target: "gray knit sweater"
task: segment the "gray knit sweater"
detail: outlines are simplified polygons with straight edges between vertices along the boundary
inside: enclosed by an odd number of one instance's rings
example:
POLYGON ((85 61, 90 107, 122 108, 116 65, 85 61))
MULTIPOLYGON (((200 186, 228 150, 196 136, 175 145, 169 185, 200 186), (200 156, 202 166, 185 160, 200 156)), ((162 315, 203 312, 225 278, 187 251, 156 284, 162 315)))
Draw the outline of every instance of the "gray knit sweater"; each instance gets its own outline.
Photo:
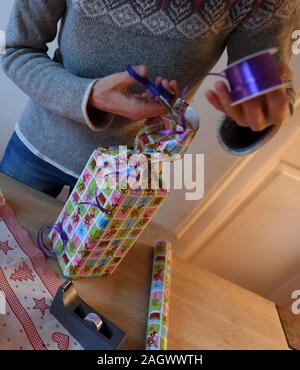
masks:
MULTIPOLYGON (((3 67, 8 76, 31 98, 17 124, 17 133, 26 146, 40 157, 71 175, 78 177, 94 147, 115 144, 131 145, 139 124, 120 117, 89 109, 87 103, 93 84, 101 77, 124 70, 127 64, 146 64, 149 68, 151 78, 161 75, 168 79, 177 79, 182 87, 190 83, 190 97, 194 93, 205 76, 216 63, 227 46, 229 63, 262 49, 273 47, 279 47, 278 60, 287 66, 291 52, 291 34, 296 27, 298 0, 207 0, 195 2, 191 0, 167 0, 163 9, 159 0, 15 0, 6 35, 7 51, 2 60, 3 67), (52 61, 47 54, 47 44, 55 39, 60 19, 59 46, 52 61), (195 3, 202 4, 196 8, 195 3)), ((295 98, 291 88, 288 92, 291 103, 295 98)), ((292 80, 290 72, 286 80, 292 80)))

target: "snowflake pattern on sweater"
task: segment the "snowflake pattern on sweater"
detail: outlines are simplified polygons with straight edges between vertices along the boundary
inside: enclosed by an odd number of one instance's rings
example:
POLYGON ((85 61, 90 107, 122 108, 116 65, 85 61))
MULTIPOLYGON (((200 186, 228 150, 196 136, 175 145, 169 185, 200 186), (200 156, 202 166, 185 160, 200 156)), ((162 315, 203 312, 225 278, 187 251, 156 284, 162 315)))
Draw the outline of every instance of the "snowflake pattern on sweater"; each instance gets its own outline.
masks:
POLYGON ((288 18, 295 7, 279 0, 204 0, 199 2, 188 0, 173 0, 165 1, 165 6, 162 7, 162 1, 158 0, 73 0, 73 4, 78 11, 82 11, 87 17, 91 18, 102 17, 103 21, 113 22, 117 26, 123 28, 135 26, 139 26, 141 32, 146 30, 154 35, 171 34, 174 36, 184 37, 188 39, 205 38, 208 31, 216 33, 228 28, 234 28, 243 20, 243 27, 253 30, 262 26, 274 17, 288 18))

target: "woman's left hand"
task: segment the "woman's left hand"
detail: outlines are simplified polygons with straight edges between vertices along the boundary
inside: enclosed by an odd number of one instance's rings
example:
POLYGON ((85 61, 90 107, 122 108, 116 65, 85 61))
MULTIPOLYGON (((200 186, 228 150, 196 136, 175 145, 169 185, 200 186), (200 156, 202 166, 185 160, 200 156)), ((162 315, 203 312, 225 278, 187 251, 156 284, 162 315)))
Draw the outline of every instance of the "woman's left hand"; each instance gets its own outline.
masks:
MULTIPOLYGON (((251 128, 254 131, 261 131, 271 125, 282 125, 289 116, 289 108, 288 99, 284 88, 279 89, 256 98, 254 98, 246 102, 233 107, 231 107, 232 100, 227 85, 223 82, 220 81, 215 84, 215 91, 207 91, 206 96, 210 104, 211 104, 218 110, 224 113, 237 123, 239 126, 251 128)), ((280 67, 280 74, 282 78, 284 74, 284 68, 280 67)))

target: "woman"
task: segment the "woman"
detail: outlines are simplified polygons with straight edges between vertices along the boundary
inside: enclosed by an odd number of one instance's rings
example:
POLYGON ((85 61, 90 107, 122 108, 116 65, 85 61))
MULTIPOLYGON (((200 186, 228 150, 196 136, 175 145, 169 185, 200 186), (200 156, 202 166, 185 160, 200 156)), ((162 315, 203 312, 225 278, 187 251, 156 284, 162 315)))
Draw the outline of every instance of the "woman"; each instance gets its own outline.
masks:
MULTIPOLYGON (((2 60, 4 71, 31 99, 17 123, 15 133, 8 146, 1 165, 3 172, 53 196, 57 196, 64 185, 73 186, 94 148, 114 144, 131 145, 141 119, 166 113, 165 108, 157 101, 148 99, 134 86, 136 82, 124 69, 127 64, 135 65, 139 74, 153 78, 178 95, 180 87, 190 84, 189 98, 196 91, 205 76, 219 59, 226 47, 230 63, 255 52, 272 47, 278 47, 277 59, 285 71, 284 81, 292 80, 288 64, 291 53, 291 33, 297 26, 297 0, 245 0, 241 1, 209 0, 200 1, 176 0, 163 1, 154 0, 15 0, 6 35, 7 41, 7 51, 2 60), (52 61, 47 54, 47 44, 55 39, 59 20, 61 23, 59 33, 59 46, 52 61)), ((292 109, 295 95, 292 88, 275 91, 234 108, 230 107, 230 95, 224 82, 216 82, 215 91, 208 91, 206 95, 211 104, 240 126, 260 131, 271 125, 281 125, 292 109)))

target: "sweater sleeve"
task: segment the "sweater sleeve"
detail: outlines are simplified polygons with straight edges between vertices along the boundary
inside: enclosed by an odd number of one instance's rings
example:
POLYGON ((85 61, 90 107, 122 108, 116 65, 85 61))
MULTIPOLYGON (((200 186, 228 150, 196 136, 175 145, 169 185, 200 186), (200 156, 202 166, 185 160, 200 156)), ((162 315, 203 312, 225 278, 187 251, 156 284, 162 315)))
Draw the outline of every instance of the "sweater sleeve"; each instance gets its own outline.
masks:
MULTIPOLYGON (((289 100, 291 114, 293 114, 296 94, 292 83, 293 77, 289 64, 292 52, 292 34, 294 30, 300 28, 299 0, 264 0, 261 4, 253 9, 239 24, 233 31, 228 38, 227 42, 228 64, 232 63, 251 54, 270 48, 277 48, 278 52, 274 55, 277 62, 285 66, 287 72, 284 81, 289 84, 286 90, 287 96, 289 100)), ((227 149, 233 154, 246 154, 257 149, 266 142, 267 137, 272 137, 272 130, 269 128, 262 132, 254 133, 249 129, 240 127, 227 116, 221 124, 221 140, 225 141, 225 149, 227 149)))
POLYGON ((97 80, 80 77, 66 70, 61 64, 56 62, 49 57, 47 44, 53 41, 57 34, 58 23, 65 13, 66 9, 66 0, 15 0, 6 32, 6 51, 2 58, 2 65, 5 72, 10 79, 31 98, 52 112, 78 122, 88 125, 93 130, 98 131, 108 126, 109 120, 101 123, 102 112, 91 109, 87 105, 90 94, 97 80))

